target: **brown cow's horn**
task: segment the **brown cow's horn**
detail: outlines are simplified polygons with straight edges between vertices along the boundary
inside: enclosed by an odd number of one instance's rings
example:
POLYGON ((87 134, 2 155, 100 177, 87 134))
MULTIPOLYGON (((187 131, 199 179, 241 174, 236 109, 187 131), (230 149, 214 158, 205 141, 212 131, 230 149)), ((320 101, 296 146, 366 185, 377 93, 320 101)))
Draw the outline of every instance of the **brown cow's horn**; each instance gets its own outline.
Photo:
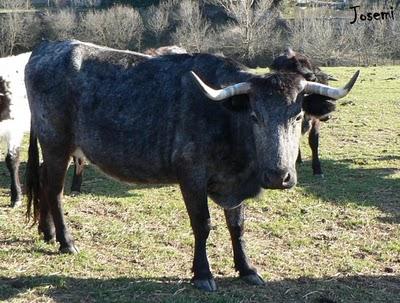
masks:
POLYGON ((296 54, 289 46, 286 50, 285 48, 284 55, 286 55, 288 59, 292 58, 296 56, 296 54))
POLYGON ((200 87, 203 91, 206 96, 211 99, 215 101, 220 101, 236 95, 243 94, 245 94, 249 92, 251 88, 250 84, 246 82, 243 82, 226 87, 222 89, 216 90, 206 85, 192 70, 191 73, 196 81, 196 82, 200 87))
POLYGON ((344 97, 349 93, 357 79, 359 75, 360 71, 358 70, 353 76, 349 82, 347 83, 345 87, 341 88, 335 88, 325 85, 318 83, 306 81, 304 89, 305 93, 312 94, 317 94, 329 97, 336 100, 344 97))
POLYGON ((328 80, 331 81, 338 81, 338 79, 333 76, 329 74, 326 76, 328 76, 328 80))

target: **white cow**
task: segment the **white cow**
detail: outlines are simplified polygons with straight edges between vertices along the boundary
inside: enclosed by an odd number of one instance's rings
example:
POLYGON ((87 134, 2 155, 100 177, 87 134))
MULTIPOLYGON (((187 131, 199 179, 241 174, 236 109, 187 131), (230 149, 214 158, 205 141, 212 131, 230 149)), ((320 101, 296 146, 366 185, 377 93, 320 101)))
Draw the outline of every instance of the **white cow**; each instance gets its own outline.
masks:
POLYGON ((6 164, 11 176, 11 206, 15 207, 21 204, 22 195, 18 172, 19 164, 19 158, 20 148, 24 134, 29 132, 30 128, 30 112, 28 102, 26 95, 26 91, 24 79, 24 68, 31 54, 30 52, 4 58, 0 58, 0 139, 6 142, 7 148, 6 164))
MULTIPOLYGON (((22 192, 19 178, 20 148, 24 134, 29 133, 31 115, 25 87, 24 74, 25 67, 32 53, 28 52, 15 56, 0 58, 0 139, 6 142, 7 148, 6 164, 11 176, 11 207, 16 207, 20 205, 22 200, 22 192)), ((80 192, 80 188, 82 181, 83 163, 83 159, 78 156, 74 157, 75 166, 75 170, 72 183, 72 192, 80 192)))

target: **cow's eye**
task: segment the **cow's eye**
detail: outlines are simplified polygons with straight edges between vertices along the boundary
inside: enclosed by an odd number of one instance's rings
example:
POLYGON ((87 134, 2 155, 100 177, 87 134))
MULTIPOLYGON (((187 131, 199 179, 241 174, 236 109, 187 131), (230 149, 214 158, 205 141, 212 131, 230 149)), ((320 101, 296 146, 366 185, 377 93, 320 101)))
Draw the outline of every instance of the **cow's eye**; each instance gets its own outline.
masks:
POLYGON ((254 113, 256 112, 252 112, 250 115, 251 119, 254 123, 258 123, 259 121, 259 120, 256 114, 254 113))

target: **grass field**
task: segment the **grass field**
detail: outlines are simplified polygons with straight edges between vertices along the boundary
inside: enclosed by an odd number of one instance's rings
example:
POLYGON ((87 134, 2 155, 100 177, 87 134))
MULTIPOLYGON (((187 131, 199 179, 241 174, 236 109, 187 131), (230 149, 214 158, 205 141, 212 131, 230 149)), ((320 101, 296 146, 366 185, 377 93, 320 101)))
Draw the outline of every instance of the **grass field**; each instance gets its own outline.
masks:
MULTIPOLYGON (((321 156, 325 179, 313 177, 310 165, 310 151, 303 137, 302 148, 305 163, 299 167, 299 185, 290 191, 264 191, 260 197, 246 202, 246 237, 249 255, 267 282, 264 287, 249 286, 237 279, 234 271, 229 237, 222 210, 210 201, 213 228, 208 244, 208 253, 219 289, 216 293, 207 294, 197 291, 190 285, 193 239, 187 215, 177 186, 160 186, 126 185, 109 179, 89 165, 85 172, 82 196, 70 197, 68 182, 64 202, 67 221, 81 253, 77 255, 58 255, 58 246, 45 244, 39 238, 36 227, 31 228, 24 220, 24 209, 9 209, 8 175, 3 162, 0 167, 0 302, 7 302, 260 302, 312 302, 321 303, 358 302, 391 303, 400 302, 400 66, 361 68, 361 78, 350 95, 341 101, 332 119, 323 125, 321 132, 321 156)), ((349 78, 356 68, 326 68, 327 71, 344 80, 349 78)))

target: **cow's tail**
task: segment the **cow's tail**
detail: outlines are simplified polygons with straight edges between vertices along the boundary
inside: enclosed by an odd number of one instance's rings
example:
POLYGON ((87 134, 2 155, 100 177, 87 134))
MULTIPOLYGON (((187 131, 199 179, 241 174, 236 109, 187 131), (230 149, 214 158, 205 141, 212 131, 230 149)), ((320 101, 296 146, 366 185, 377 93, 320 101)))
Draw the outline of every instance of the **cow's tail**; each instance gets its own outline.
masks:
POLYGON ((32 223, 35 224, 38 220, 39 215, 40 187, 40 174, 39 157, 38 142, 36 134, 31 124, 31 126, 27 165, 25 179, 25 186, 27 198, 27 209, 26 216, 28 221, 33 217, 34 222, 32 223), (32 211, 32 206, 33 208, 33 214, 32 211))

